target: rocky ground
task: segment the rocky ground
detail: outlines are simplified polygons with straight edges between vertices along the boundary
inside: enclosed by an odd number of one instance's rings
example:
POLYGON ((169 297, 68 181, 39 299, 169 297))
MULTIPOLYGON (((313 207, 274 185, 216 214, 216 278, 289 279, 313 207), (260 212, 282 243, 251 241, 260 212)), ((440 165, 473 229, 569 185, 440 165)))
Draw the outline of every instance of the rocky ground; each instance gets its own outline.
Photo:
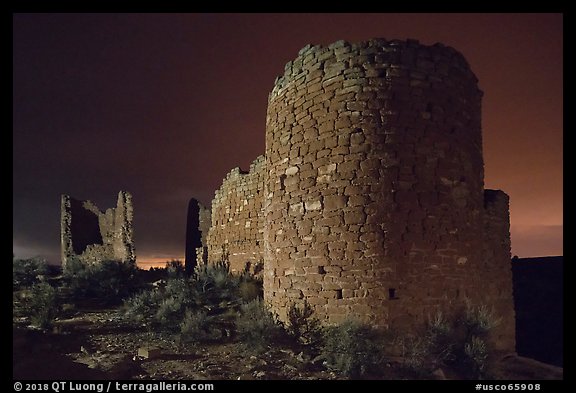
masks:
POLYGON ((310 359, 290 348, 273 349, 258 356, 253 355, 240 343, 211 344, 195 345, 180 343, 170 335, 138 330, 124 323, 116 310, 93 310, 89 312, 82 312, 73 317, 57 321, 52 332, 43 332, 26 327, 23 320, 17 321, 13 329, 13 378, 120 379, 183 379, 190 380, 225 379, 336 379, 336 375, 319 364, 313 364, 310 359))
MULTIPOLYGON (((68 318, 57 321, 52 332, 44 332, 28 327, 25 319, 15 318, 13 326, 13 379, 106 379, 201 380, 316 379, 341 379, 338 375, 328 369, 319 361, 314 361, 295 348, 286 347, 275 348, 256 356, 239 343, 230 343, 193 345, 178 342, 174 337, 135 328, 124 323, 116 309, 88 309, 74 311, 68 318)), ((507 356, 498 363, 496 377, 507 380, 562 379, 562 369, 517 356, 507 356)), ((429 378, 436 379, 459 379, 449 370, 438 370, 429 378)), ((389 362, 385 375, 389 378, 396 378, 395 362, 389 362)))

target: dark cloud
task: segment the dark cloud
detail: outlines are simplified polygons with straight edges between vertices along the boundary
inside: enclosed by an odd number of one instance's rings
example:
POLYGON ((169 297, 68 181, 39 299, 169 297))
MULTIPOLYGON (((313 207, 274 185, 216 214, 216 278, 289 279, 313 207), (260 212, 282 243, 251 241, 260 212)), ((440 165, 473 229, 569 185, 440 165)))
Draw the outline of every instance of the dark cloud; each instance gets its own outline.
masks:
MULTIPOLYGON (((64 193, 93 201, 103 209, 113 206, 119 189, 134 193, 137 252, 140 257, 163 256, 182 256, 187 202, 192 195, 208 204, 226 172, 236 166, 246 167, 263 151, 267 98, 276 77, 307 43, 327 44, 340 39, 356 41, 373 37, 418 39, 427 45, 442 41, 464 53, 484 89, 484 143, 487 187, 501 188, 511 195, 513 225, 562 225, 562 15, 468 14, 239 14, 15 14, 13 33, 13 175, 13 242, 16 255, 42 254, 57 260, 59 253, 59 194, 64 193)), ((549 239, 553 247, 529 248, 513 234, 513 252, 520 255, 561 254, 561 230, 549 239)))

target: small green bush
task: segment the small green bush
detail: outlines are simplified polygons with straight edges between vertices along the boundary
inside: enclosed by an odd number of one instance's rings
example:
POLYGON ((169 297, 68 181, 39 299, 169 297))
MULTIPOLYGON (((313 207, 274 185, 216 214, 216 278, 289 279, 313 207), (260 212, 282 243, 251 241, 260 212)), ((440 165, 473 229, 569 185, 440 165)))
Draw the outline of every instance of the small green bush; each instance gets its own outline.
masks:
POLYGON ((64 270, 64 279, 74 298, 92 298, 112 302, 116 302, 134 293, 138 287, 137 274, 137 268, 134 264, 118 261, 106 260, 98 263, 90 264, 85 263, 77 259, 69 259, 66 264, 64 270))
POLYGON ((500 324, 501 318, 496 317, 493 310, 488 308, 486 305, 480 305, 475 307, 468 303, 465 310, 462 323, 465 329, 467 339, 471 339, 472 336, 485 337, 489 334, 491 330, 500 324))
POLYGON ((450 322, 444 317, 443 313, 439 311, 433 317, 429 319, 425 335, 426 348, 428 353, 429 360, 431 364, 431 368, 434 369, 453 358, 455 347, 457 344, 457 339, 455 335, 454 328, 450 322))
POLYGON ((464 364, 469 374, 474 378, 480 379, 486 376, 489 366, 488 361, 489 353, 489 349, 485 341, 481 338, 476 336, 472 336, 469 342, 464 343, 464 355, 465 353, 464 364))
POLYGON ((192 276, 188 277, 171 274, 163 286, 146 290, 127 300, 124 305, 124 315, 128 320, 175 333, 180 329, 180 333, 184 341, 199 341, 221 337, 231 337, 234 329, 234 320, 240 309, 241 304, 260 295, 262 290, 261 281, 245 273, 238 275, 230 273, 229 266, 225 261, 214 264, 206 264, 197 266, 192 276), (202 328, 208 335, 199 334, 198 339, 194 338, 193 329, 196 322, 202 315, 206 315, 205 322, 209 325, 202 328))
POLYGON ((183 342, 192 343, 196 343, 210 340, 221 337, 220 336, 219 332, 215 332, 211 319, 204 310, 192 312, 191 310, 186 310, 184 318, 180 324, 180 337, 183 342))
POLYGON ((368 326, 352 320, 346 320, 341 325, 326 328, 321 352, 322 356, 326 359, 328 366, 348 378, 358 378, 369 372, 377 370, 381 365, 383 361, 383 344, 381 335, 375 330, 368 326))
POLYGON ((191 290, 188 279, 178 278, 167 280, 165 288, 157 295, 155 305, 157 308, 154 317, 154 321, 167 330, 173 330, 177 329, 179 324, 182 320, 186 310, 194 306, 195 301, 194 294, 191 290))
POLYGON ((281 338, 283 331, 282 326, 274 315, 270 312, 265 304, 261 299, 257 298, 249 303, 241 305, 241 312, 236 321, 236 327, 237 333, 241 341, 243 341, 250 350, 258 353, 263 351, 267 348, 274 342, 281 338))
POLYGON ((171 260, 166 263, 166 269, 168 278, 181 278, 185 276, 185 268, 183 262, 179 260, 171 260))
POLYGON ((458 339, 454 333, 453 326, 444 316, 441 312, 437 312, 434 316, 429 318, 426 328, 422 335, 401 337, 398 341, 400 345, 401 353, 403 360, 402 365, 404 370, 410 377, 419 378, 425 378, 429 376, 430 372, 440 367, 453 358, 458 339))
POLYGON ((25 287, 28 287, 40 281, 40 278, 48 273, 48 266, 46 261, 40 258, 18 259, 13 259, 13 285, 14 289, 25 287))
POLYGON ((25 308, 27 313, 30 318, 32 325, 44 329, 49 328, 52 324, 58 311, 57 296, 56 290, 52 286, 47 283, 37 283, 32 286, 30 295, 25 308))
POLYGON ((262 283, 257 280, 244 280, 239 283, 239 293, 240 297, 245 304, 257 298, 262 298, 263 295, 262 290, 262 283))
POLYGON ((288 311, 288 317, 287 332, 300 343, 306 345, 313 345, 318 343, 321 339, 322 334, 319 320, 313 316, 314 312, 309 303, 306 300, 303 304, 302 309, 295 304, 291 304, 288 311))
POLYGON ((431 367, 429 363, 430 351, 430 345, 428 341, 425 337, 415 336, 407 336, 401 338, 399 342, 401 350, 401 355, 403 360, 402 365, 403 369, 412 377, 421 378, 427 376, 431 367))
POLYGON ((237 308, 243 303, 249 302, 262 295, 262 280, 254 277, 253 275, 246 271, 241 274, 232 274, 229 269, 229 265, 226 261, 221 261, 213 264, 208 264, 198 265, 190 282, 199 300, 199 304, 204 304, 209 306, 213 309, 219 307, 221 311, 231 308, 237 308))
POLYGON ((161 296, 158 290, 145 290, 133 296, 126 300, 123 306, 124 314, 125 318, 134 322, 147 324, 153 320, 156 313, 157 306, 161 300, 161 296))

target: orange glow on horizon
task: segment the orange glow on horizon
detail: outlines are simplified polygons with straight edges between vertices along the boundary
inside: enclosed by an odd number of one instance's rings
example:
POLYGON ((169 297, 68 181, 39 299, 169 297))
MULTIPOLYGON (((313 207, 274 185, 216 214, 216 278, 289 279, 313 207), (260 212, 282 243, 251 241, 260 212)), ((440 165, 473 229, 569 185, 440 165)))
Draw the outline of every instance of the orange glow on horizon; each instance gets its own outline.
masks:
POLYGON ((147 270, 151 268, 161 268, 165 267, 168 262, 172 260, 178 260, 184 263, 184 255, 179 257, 149 257, 137 258, 136 264, 140 269, 147 270))

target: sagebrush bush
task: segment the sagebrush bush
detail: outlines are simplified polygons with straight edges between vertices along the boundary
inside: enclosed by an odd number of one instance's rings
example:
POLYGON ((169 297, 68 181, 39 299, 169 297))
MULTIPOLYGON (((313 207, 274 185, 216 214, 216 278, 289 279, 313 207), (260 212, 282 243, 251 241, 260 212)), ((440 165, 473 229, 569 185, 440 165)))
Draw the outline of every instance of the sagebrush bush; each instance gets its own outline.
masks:
POLYGON ((454 355, 454 351, 457 344, 457 338, 452 323, 446 319, 442 312, 438 311, 433 317, 429 318, 425 335, 425 345, 431 368, 436 368, 445 362, 451 360, 454 355))
POLYGON ((410 335, 398 338, 397 337, 396 342, 400 348, 400 354, 402 358, 402 368, 412 376, 421 377, 428 373, 429 364, 428 363, 429 349, 427 341, 423 337, 417 336, 410 335))
POLYGON ((24 287, 28 287, 40 281, 41 277, 45 276, 48 272, 48 266, 46 261, 40 258, 18 259, 13 259, 13 287, 16 289, 24 287))
POLYGON ((451 323, 445 318, 441 312, 437 312, 435 315, 429 318, 425 331, 420 335, 411 335, 399 338, 397 341, 400 345, 403 369, 410 377, 417 378, 427 378, 431 372, 441 366, 447 361, 452 359, 453 353, 457 340, 451 323))
POLYGON ((321 349, 321 353, 328 365, 328 366, 347 378, 357 378, 369 372, 375 371, 381 366, 383 361, 382 342, 382 337, 380 333, 369 326, 365 325, 353 320, 347 320, 339 325, 326 328, 324 332, 323 343, 321 349))
POLYGON ((186 310, 184 318, 180 324, 180 337, 183 342, 192 343, 196 343, 218 339, 222 337, 222 333, 213 321, 213 317, 208 316, 204 310, 196 311, 186 310))
POLYGON ((165 287, 160 290, 156 290, 156 294, 150 298, 155 301, 152 305, 155 309, 152 322, 159 325, 166 330, 176 331, 184 316, 186 310, 194 307, 196 303, 195 293, 193 292, 188 280, 184 278, 175 278, 167 280, 165 287))
POLYGON ((240 297, 245 304, 257 298, 262 298, 263 294, 262 287, 262 283, 257 280, 245 280, 241 281, 238 288, 240 297))
POLYGON ((473 335, 464 345, 464 355, 465 355, 463 364, 471 377, 479 379, 483 378, 486 374, 488 370, 489 364, 488 365, 489 350, 488 346, 484 339, 473 335))
POLYGON ((57 296, 56 290, 50 285, 47 283, 43 282, 41 283, 37 283, 32 286, 29 297, 26 302, 25 311, 30 318, 32 325, 44 329, 49 328, 52 324, 57 314, 58 309, 57 296))
POLYGON ((485 337, 489 334, 491 330, 500 324, 501 318, 496 317, 493 309, 489 309, 486 305, 473 306, 469 303, 467 303, 462 322, 466 333, 467 339, 471 339, 472 336, 485 337))
POLYGON ((190 278, 183 275, 171 275, 162 286, 146 290, 128 299, 124 304, 124 314, 126 318, 135 322, 174 333, 179 332, 183 341, 189 342, 210 340, 231 336, 235 326, 234 320, 244 302, 258 297, 262 290, 260 281, 244 273, 239 275, 230 273, 229 266, 225 261, 214 264, 206 264, 197 266, 190 278))
POLYGON ((63 272, 66 284, 69 288, 75 298, 94 298, 112 302, 118 301, 134 293, 138 287, 137 272, 137 267, 131 263, 126 263, 121 261, 107 260, 92 264, 85 263, 76 258, 68 259, 63 272))
POLYGON ((134 295, 125 301, 123 307, 125 317, 129 320, 139 323, 149 324, 153 320, 157 310, 158 305, 161 300, 162 296, 158 290, 154 289, 155 290, 146 290, 134 295))
POLYGON ((291 304, 288 310, 288 315, 287 332, 300 343, 306 345, 313 345, 318 343, 321 339, 322 334, 320 326, 320 321, 314 317, 314 311, 308 302, 305 300, 301 308, 295 304, 291 304))
POLYGON ((242 305, 240 314, 236 320, 236 331, 241 341, 245 343, 248 349, 255 352, 262 352, 273 343, 281 338, 283 331, 282 326, 274 314, 271 313, 268 308, 262 300, 258 298, 250 302, 242 305))
POLYGON ((182 261, 178 260, 171 260, 166 263, 166 270, 168 278, 181 278, 185 276, 185 269, 184 264, 182 261))

